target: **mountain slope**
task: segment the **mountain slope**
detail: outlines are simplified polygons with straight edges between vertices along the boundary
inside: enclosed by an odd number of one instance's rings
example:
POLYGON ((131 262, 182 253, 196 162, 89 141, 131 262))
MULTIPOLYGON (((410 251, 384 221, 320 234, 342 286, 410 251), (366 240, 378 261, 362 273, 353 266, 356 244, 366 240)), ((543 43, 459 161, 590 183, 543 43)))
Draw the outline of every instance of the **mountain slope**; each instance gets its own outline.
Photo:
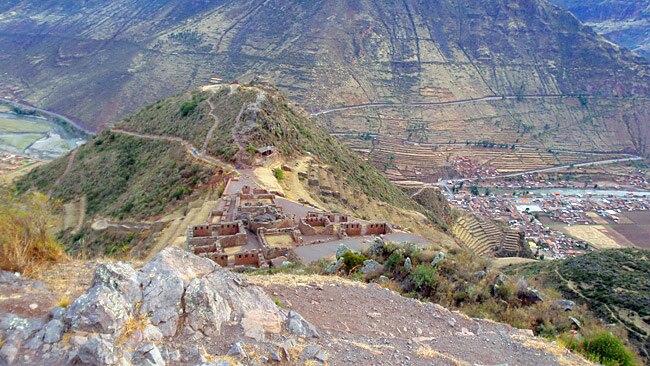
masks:
POLYGON ((551 0, 551 2, 570 11, 583 22, 592 27, 600 34, 611 41, 627 48, 645 57, 650 59, 650 1, 646 0, 597 0, 587 1, 565 0, 551 0))
POLYGON ((516 274, 538 278, 544 283, 552 284, 568 296, 577 301, 586 304, 602 318, 622 325, 627 331, 647 363, 650 349, 650 322, 650 284, 647 280, 650 276, 650 251, 636 249, 611 249, 561 261, 543 262, 519 266, 509 270, 516 274))
MULTIPOLYGON (((425 229, 433 239, 448 239, 438 228, 447 226, 450 208, 439 193, 431 192, 437 199, 437 205, 425 209, 388 180, 370 164, 312 123, 304 112, 293 107, 277 89, 267 84, 212 86, 199 89, 156 102, 118 123, 69 155, 33 170, 17 183, 20 191, 36 189, 63 201, 66 218, 72 210, 77 224, 64 226, 64 239, 75 250, 84 250, 86 245, 106 254, 122 253, 136 244, 141 244, 138 250, 150 247, 151 240, 156 241, 158 226, 181 225, 180 219, 205 221, 200 212, 213 209, 225 181, 236 174, 251 176, 258 169, 269 169, 269 163, 291 163, 308 159, 331 177, 364 207, 364 211, 342 199, 328 196, 328 204, 320 204, 321 208, 336 209, 378 220, 383 220, 406 226, 425 229), (261 159, 255 150, 269 145, 278 150, 271 162, 261 159)), ((172 231, 184 234, 188 224, 172 231)), ((296 183, 303 186, 300 190, 308 189, 306 180, 296 183)))
MULTIPOLYGON (((449 1, 282 1, 197 1, 182 4, 160 0, 152 2, 121 0, 107 7, 91 2, 77 2, 62 6, 52 1, 34 3, 16 0, 4 5, 0 25, 0 45, 10 53, 0 61, 9 78, 2 86, 3 91, 84 119, 92 129, 100 128, 147 103, 191 86, 205 83, 212 77, 249 80, 258 75, 271 81, 308 110, 322 110, 337 106, 365 103, 442 102, 480 98, 487 96, 536 96, 540 99, 512 105, 496 101, 479 105, 458 105, 452 110, 403 108, 402 119, 426 123, 429 137, 434 137, 441 126, 459 123, 465 128, 486 115, 503 122, 494 129, 508 131, 508 126, 542 124, 546 121, 566 121, 585 138, 568 143, 591 149, 625 150, 646 153, 650 75, 644 60, 605 41, 566 12, 540 0, 488 2, 477 0, 449 1), (570 98, 556 96, 584 95, 588 100, 588 108, 570 98)), ((360 121, 371 119, 367 126, 354 126, 363 133, 388 125, 394 117, 384 118, 381 112, 361 110, 356 113, 360 121)), ((335 115, 322 121, 332 130, 346 129, 349 115, 335 115)), ((557 135, 540 142, 547 145, 562 145, 569 134, 563 126, 556 127, 557 135)), ((542 139, 534 133, 519 138, 532 141, 542 139)), ((491 129, 480 128, 486 140, 492 136, 491 129)), ((398 123, 394 136, 409 128, 398 123)))

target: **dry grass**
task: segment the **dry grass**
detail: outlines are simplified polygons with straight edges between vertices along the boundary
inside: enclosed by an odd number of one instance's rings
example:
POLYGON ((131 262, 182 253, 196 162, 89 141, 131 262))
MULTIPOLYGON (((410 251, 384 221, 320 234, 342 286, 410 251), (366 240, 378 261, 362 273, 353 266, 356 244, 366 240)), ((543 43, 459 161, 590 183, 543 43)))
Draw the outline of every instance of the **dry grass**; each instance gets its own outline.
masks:
POLYGON ((55 306, 58 307, 66 308, 71 304, 72 300, 70 296, 68 295, 62 295, 56 303, 55 306))
POLYGON ((32 194, 20 197, 4 188, 0 192, 0 269, 27 274, 38 272, 45 266, 50 263, 63 260, 67 257, 62 247, 54 238, 52 231, 54 220, 53 212, 54 208, 43 194, 32 194))
POLYGON ((297 275, 278 273, 279 274, 261 276, 257 275, 253 275, 247 276, 251 283, 261 286, 278 285, 289 287, 307 287, 316 284, 324 286, 329 286, 342 285, 366 288, 367 284, 361 282, 349 280, 338 276, 305 275, 297 275))
MULTIPOLYGON (((131 336, 133 334, 138 331, 143 331, 150 323, 150 318, 143 314, 133 317, 129 318, 125 323, 123 327, 123 330, 118 340, 117 344, 123 344, 127 342, 131 336)), ((137 313, 142 303, 139 302, 134 305, 137 313)))
POLYGON ((421 346, 416 352, 417 355, 423 358, 429 359, 433 359, 438 358, 445 359, 449 361, 456 366, 469 366, 470 364, 464 361, 460 360, 456 358, 442 353, 435 350, 430 347, 426 346, 421 346))

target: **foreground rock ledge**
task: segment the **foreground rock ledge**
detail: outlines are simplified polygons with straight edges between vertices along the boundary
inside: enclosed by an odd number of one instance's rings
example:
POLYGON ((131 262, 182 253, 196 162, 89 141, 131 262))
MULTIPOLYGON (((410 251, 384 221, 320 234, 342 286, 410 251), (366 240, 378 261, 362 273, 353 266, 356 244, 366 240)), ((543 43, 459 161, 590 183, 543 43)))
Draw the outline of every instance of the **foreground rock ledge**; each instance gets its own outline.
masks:
POLYGON ((165 249, 139 270, 123 263, 100 264, 96 268, 90 288, 65 309, 56 307, 46 317, 25 319, 12 314, 0 314, 0 365, 295 365, 299 364, 362 365, 583 365, 588 363, 577 356, 565 355, 561 349, 533 337, 530 332, 514 329, 508 325, 470 318, 435 305, 408 299, 376 285, 367 285, 335 277, 282 275, 253 277, 254 285, 244 276, 230 272, 209 260, 195 256, 179 249, 165 249))

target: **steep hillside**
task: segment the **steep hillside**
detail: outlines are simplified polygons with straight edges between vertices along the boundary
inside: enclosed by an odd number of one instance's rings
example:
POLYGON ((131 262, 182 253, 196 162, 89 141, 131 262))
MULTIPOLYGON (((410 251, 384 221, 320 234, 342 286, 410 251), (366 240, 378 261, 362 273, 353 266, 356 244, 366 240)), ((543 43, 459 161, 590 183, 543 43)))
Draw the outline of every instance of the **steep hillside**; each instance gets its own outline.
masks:
POLYGON ((508 270, 514 274, 538 278, 547 285, 556 287, 576 301, 587 304, 589 308, 605 319, 622 325, 629 333, 630 338, 634 341, 646 363, 649 363, 650 338, 650 281, 650 252, 637 249, 614 249, 595 252, 582 256, 561 261, 543 262, 524 265, 508 270))
MULTIPOLYGON (((105 255, 124 255, 136 247, 132 256, 147 255, 147 250, 153 246, 161 248, 177 242, 191 224, 201 224, 223 190, 226 179, 237 174, 249 177, 254 185, 259 178, 254 176, 258 170, 268 170, 271 180, 277 185, 278 181, 271 172, 271 164, 289 164, 308 159, 325 172, 359 202, 358 207, 339 197, 328 197, 328 202, 316 201, 323 208, 347 212, 372 219, 388 221, 442 237, 449 241, 436 225, 443 227, 449 207, 439 192, 432 193, 437 203, 436 209, 423 207, 390 182, 370 164, 321 129, 317 128, 303 111, 290 106, 289 101, 275 88, 267 84, 256 83, 252 85, 230 85, 205 87, 156 102, 120 122, 70 154, 32 171, 18 182, 19 191, 35 189, 62 201, 64 220, 61 238, 72 252, 88 252, 105 255), (262 157, 256 150, 271 145, 277 152, 269 158, 262 157)), ((307 191, 307 181, 297 181, 293 189, 307 191)))
POLYGON ((199 186, 207 184, 216 172, 214 167, 198 163, 189 156, 181 145, 129 136, 106 131, 87 144, 79 148, 76 152, 33 170, 18 182, 19 189, 24 191, 30 188, 35 188, 43 192, 50 192, 52 197, 65 202, 85 197, 87 201, 86 214, 90 217, 97 215, 118 220, 127 219, 143 220, 159 215, 169 210, 176 201, 186 198, 199 186), (74 159, 68 170, 67 166, 70 159, 74 159))
POLYGON ((224 161, 244 167, 254 158, 255 149, 267 146, 274 146, 283 158, 288 161, 310 154, 334 171, 339 180, 363 192, 368 197, 407 209, 416 209, 420 207, 397 187, 392 184, 378 171, 323 130, 314 125, 305 113, 291 106, 289 101, 275 88, 267 84, 255 83, 251 85, 210 87, 153 104, 135 115, 128 117, 116 125, 117 129, 143 134, 180 137, 190 142, 208 155, 217 157, 224 161), (185 116, 181 108, 188 105, 185 116))
POLYGON ((593 0, 589 1, 565 0, 550 0, 555 4, 569 10, 582 21, 591 26, 600 34, 611 41, 627 48, 645 57, 650 59, 650 1, 646 0, 593 0))
POLYGON ((53 1, 37 2, 13 0, 3 5, 0 21, 0 47, 8 52, 0 60, 0 67, 8 74, 1 87, 4 92, 83 119, 96 130, 150 102, 191 86, 207 83, 211 77, 248 80, 256 76, 268 79, 309 110, 318 111, 346 105, 381 103, 400 109, 399 119, 374 108, 355 110, 354 116, 331 113, 323 122, 332 130, 384 133, 384 126, 396 126, 388 135, 398 135, 420 124, 431 139, 445 126, 459 126, 450 136, 460 140, 468 125, 480 127, 472 130, 487 140, 502 132, 505 140, 588 149, 626 150, 646 153, 646 140, 650 136, 648 106, 650 76, 644 60, 607 42, 568 13, 542 0, 490 2, 488 7, 483 0, 443 1, 279 1, 225 0, 184 2, 120 0, 108 6, 93 2, 73 2, 63 6, 53 1), (494 95, 495 100, 453 104, 449 108, 436 105, 413 107, 412 102, 442 103, 481 98, 494 95), (521 137, 510 132, 528 125, 521 137), (577 139, 565 139, 577 130, 577 139))

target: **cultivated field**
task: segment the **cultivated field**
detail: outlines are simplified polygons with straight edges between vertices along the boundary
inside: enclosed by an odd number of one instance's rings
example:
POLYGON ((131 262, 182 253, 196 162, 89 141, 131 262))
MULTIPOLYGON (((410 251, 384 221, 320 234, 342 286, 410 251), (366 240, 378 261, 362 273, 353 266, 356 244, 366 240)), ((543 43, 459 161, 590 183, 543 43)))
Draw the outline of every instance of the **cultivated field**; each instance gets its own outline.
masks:
POLYGON ((622 246, 621 242, 621 238, 615 239, 618 235, 609 227, 601 225, 575 225, 573 226, 565 226, 562 230, 571 236, 588 242, 598 249, 604 249, 619 248, 622 246))
POLYGON ((632 223, 620 224, 615 224, 611 225, 612 229, 623 236, 635 246, 644 249, 650 249, 650 212, 646 211, 640 211, 636 212, 629 212, 620 214, 632 223))

